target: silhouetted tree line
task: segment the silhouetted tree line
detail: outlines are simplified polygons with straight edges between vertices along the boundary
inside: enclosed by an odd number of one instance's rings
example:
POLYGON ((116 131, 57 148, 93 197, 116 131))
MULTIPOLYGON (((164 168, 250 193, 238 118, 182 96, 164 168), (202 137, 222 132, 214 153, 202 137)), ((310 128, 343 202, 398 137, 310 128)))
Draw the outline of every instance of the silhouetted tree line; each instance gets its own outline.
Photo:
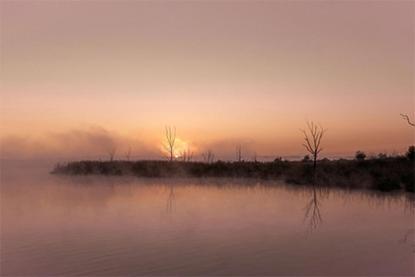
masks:
MULTIPOLYGON (((304 157, 302 161, 285 161, 278 157, 272 162, 258 162, 255 153, 254 161, 244 161, 242 157, 242 147, 240 143, 236 148, 236 162, 215 161, 215 156, 211 150, 202 153, 203 162, 193 161, 193 152, 186 150, 181 153, 181 162, 175 157, 176 137, 176 127, 165 127, 165 142, 164 146, 169 156, 167 161, 130 161, 131 147, 129 147, 126 156, 127 161, 115 161, 116 146, 113 146, 108 150, 110 161, 85 161, 73 162, 63 165, 58 164, 51 173, 58 174, 64 174, 87 175, 92 174, 115 175, 135 175, 141 177, 172 177, 176 176, 203 177, 216 177, 259 178, 269 179, 280 178, 289 183, 300 185, 311 184, 315 186, 317 179, 319 186, 334 186, 348 188, 370 188, 385 191, 389 191, 403 189, 410 192, 415 192, 415 147, 411 145, 405 155, 397 156, 391 156, 381 153, 374 157, 367 158, 366 153, 357 150, 354 160, 341 159, 335 160, 330 160, 326 158, 318 160, 322 149, 322 140, 326 131, 322 126, 308 121, 306 130, 301 130, 304 136, 304 141, 303 145, 309 154, 304 157)), ((407 115, 402 115, 410 126, 414 126, 412 122, 407 115)))
POLYGON ((304 185, 313 184, 316 177, 320 186, 352 188, 370 188, 385 191, 389 191, 403 189, 414 193, 415 175, 415 147, 411 145, 405 155, 397 156, 388 156, 384 154, 369 158, 362 152, 356 152, 356 159, 350 160, 345 159, 331 160, 327 159, 319 160, 318 169, 315 168, 313 159, 306 158, 301 161, 289 161, 278 159, 272 162, 245 161, 247 162, 226 162, 222 161, 210 162, 198 162, 192 161, 188 162, 176 161, 86 161, 72 162, 62 165, 57 165, 52 173, 61 174, 88 175, 92 174, 107 175, 133 175, 141 177, 224 177, 247 178, 282 179, 291 184, 304 185))

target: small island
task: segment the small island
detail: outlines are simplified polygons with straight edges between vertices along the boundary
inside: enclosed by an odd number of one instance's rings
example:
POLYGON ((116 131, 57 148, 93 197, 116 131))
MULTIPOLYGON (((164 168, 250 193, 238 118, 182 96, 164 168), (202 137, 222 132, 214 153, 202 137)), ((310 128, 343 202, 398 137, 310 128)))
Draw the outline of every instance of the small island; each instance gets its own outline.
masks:
POLYGON ((364 153, 357 151, 355 159, 344 159, 330 160, 326 158, 316 161, 315 165, 308 155, 301 161, 289 161, 278 158, 271 162, 249 161, 222 161, 208 162, 165 160, 147 160, 135 161, 119 160, 99 161, 87 160, 70 162, 66 164, 57 164, 51 173, 55 174, 78 175, 131 175, 148 178, 195 177, 199 178, 206 177, 249 178, 271 179, 282 180, 289 184, 304 185, 314 185, 345 188, 346 189, 373 189, 383 191, 389 191, 402 190, 410 192, 415 192, 415 147, 411 145, 405 155, 397 156, 388 156, 382 153, 375 157, 366 158, 364 153))

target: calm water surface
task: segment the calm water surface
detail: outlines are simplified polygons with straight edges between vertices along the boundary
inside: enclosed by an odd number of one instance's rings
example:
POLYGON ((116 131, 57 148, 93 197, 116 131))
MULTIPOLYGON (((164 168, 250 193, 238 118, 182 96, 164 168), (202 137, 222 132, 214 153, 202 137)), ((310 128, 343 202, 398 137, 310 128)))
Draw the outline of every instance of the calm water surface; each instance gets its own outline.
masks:
POLYGON ((130 177, 72 177, 54 176, 47 174, 47 168, 16 169, 3 164, 1 170, 1 275, 170 275, 410 275, 414 274, 415 233, 414 228, 414 203, 409 194, 386 195, 363 192, 349 192, 337 190, 308 189, 286 186, 281 183, 252 180, 218 179, 141 179, 130 177))

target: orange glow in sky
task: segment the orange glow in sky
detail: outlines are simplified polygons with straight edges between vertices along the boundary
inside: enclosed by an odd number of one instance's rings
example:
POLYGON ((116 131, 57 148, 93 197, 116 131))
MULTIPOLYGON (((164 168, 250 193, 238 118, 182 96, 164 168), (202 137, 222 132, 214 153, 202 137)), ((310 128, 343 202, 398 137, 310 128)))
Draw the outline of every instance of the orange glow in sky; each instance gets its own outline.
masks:
POLYGON ((415 119, 414 104, 414 39, 415 3, 410 1, 313 1, 181 2, 21 2, 1 1, 1 116, 0 120, 1 156, 5 158, 55 157, 76 158, 104 155, 109 143, 117 145, 118 156, 123 156, 130 146, 137 157, 163 157, 164 125, 176 126, 181 145, 177 150, 177 157, 190 146, 197 153, 211 148, 217 157, 234 157, 235 145, 242 144, 247 158, 255 154, 266 156, 304 155, 301 132, 306 120, 314 120, 328 129, 324 142, 324 155, 351 155, 357 150, 372 152, 401 152, 414 142, 414 130, 400 118, 399 113, 407 113, 415 119))

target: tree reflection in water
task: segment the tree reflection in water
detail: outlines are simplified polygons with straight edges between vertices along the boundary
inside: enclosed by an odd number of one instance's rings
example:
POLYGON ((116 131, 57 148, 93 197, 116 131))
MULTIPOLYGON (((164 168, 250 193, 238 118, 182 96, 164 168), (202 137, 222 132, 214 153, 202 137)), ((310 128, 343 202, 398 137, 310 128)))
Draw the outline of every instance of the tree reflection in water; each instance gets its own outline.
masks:
MULTIPOLYGON (((411 244, 412 250, 415 254, 415 228, 409 228, 405 233, 403 237, 399 241, 400 243, 405 244, 411 244)), ((415 195, 412 193, 408 193, 410 194, 406 194, 404 202, 404 211, 412 215, 415 213, 415 195)))
POLYGON ((166 208, 166 212, 169 214, 173 212, 175 208, 175 193, 173 184, 170 184, 170 191, 167 200, 166 208))
POLYGON ((308 226, 310 232, 316 229, 322 222, 322 217, 320 209, 321 202, 320 201, 317 194, 317 190, 316 185, 313 184, 312 189, 312 194, 310 199, 307 203, 304 209, 305 211, 304 222, 306 222, 308 226))

